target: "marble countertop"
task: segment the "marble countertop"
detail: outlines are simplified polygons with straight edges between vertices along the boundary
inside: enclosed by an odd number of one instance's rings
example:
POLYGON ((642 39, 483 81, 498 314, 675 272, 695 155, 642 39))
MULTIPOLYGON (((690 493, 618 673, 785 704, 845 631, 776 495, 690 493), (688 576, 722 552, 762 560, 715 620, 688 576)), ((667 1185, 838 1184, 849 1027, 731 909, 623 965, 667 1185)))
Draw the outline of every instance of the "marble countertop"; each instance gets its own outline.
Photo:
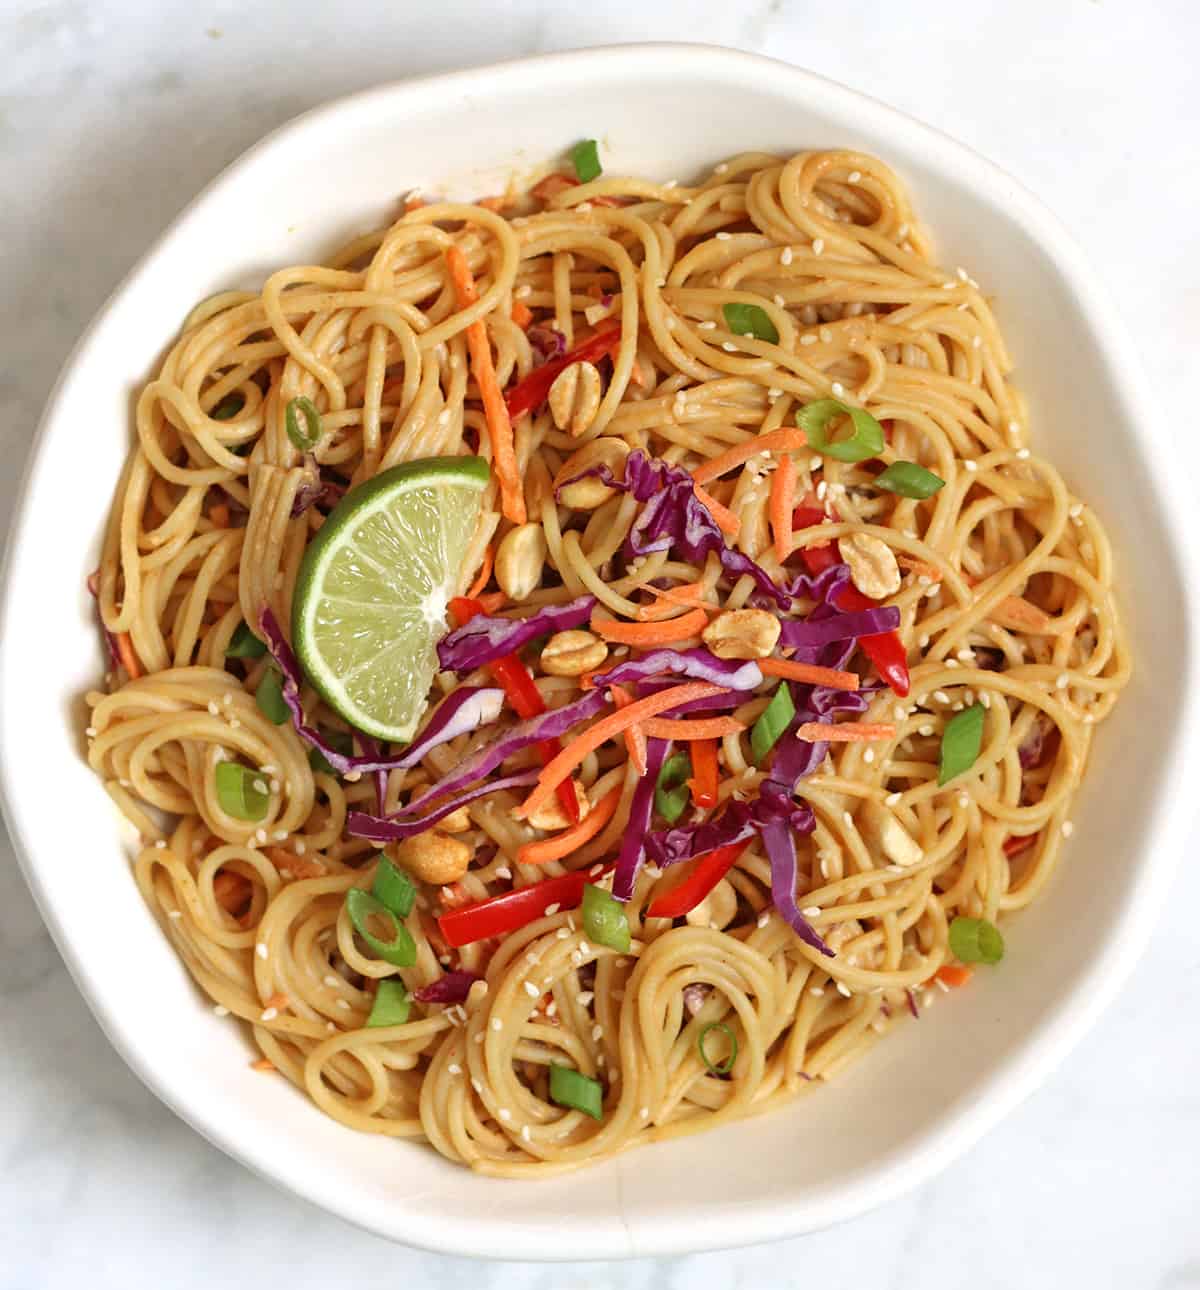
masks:
MULTIPOLYGON (((1195 253, 1200 190, 1195 54, 1200 48, 1200 7, 1188 0, 1084 0, 832 5, 803 0, 608 0, 603 6, 531 0, 438 0, 435 18, 415 3, 209 0, 4 0, 0 5, 0 441, 0 525, 6 526, 27 445, 55 375, 83 326, 130 265, 195 191, 263 133, 313 104, 380 81, 558 48, 632 40, 696 38, 772 54, 858 87, 959 137, 1018 176, 1070 224, 1126 312, 1168 409, 1195 408, 1184 387, 1200 330, 1200 262, 1195 253)), ((165 1110, 129 1073, 101 1035, 64 970, 0 833, 0 1281, 2 1289, 268 1285, 283 1272, 289 1289, 361 1284, 456 1285, 463 1277, 482 1290, 801 1286, 958 1287, 1200 1287, 1200 975, 1200 941, 1169 912, 1144 959, 1100 1024, 1035 1096, 941 1178, 881 1210, 832 1231, 759 1249, 673 1260, 583 1265, 476 1264, 396 1248, 276 1191, 220 1154, 165 1110)), ((1193 847, 1180 870, 1171 911, 1200 902, 1193 847)))

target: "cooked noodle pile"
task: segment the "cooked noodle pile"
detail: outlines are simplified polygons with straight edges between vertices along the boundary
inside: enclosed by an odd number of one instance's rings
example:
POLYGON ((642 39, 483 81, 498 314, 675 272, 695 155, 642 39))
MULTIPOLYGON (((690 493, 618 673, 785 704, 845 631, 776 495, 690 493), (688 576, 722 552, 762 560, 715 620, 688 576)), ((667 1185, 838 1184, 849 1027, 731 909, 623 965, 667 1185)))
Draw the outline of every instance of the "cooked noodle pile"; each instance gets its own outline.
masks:
MULTIPOLYGON (((362 1131, 428 1139, 440 1153, 486 1173, 522 1178, 592 1164, 634 1144, 703 1130, 819 1087, 933 998, 954 917, 1002 920, 1037 897, 1059 860, 1093 732, 1129 675, 1105 531, 1048 462, 1032 454, 1004 343, 984 293, 965 271, 938 268, 898 179, 878 160, 854 152, 734 157, 694 187, 604 176, 582 185, 560 181, 486 205, 412 202, 394 225, 357 240, 329 264, 279 270, 258 293, 230 291, 199 306, 136 406, 136 440, 117 490, 97 581, 100 613, 116 649, 105 689, 91 694, 90 762, 142 837, 135 878, 191 975, 216 1006, 244 1021, 265 1061, 339 1121, 362 1131), (631 560, 624 543, 643 503, 621 490, 576 510, 555 487, 599 459, 620 464, 628 448, 691 470, 751 437, 794 424, 798 409, 825 398, 868 409, 890 436, 880 459, 849 464, 816 452, 758 453, 704 487, 734 518, 731 542, 783 586, 805 571, 802 551, 861 533, 883 541, 904 577, 894 595, 912 689, 900 698, 855 651, 867 705, 857 720, 895 728, 885 738, 837 743, 795 793, 815 813, 815 830, 797 836, 797 901, 833 956, 805 943, 774 909, 769 860, 757 835, 706 900, 685 919, 646 918, 646 908, 677 876, 645 865, 626 910, 633 938, 627 954, 587 940, 577 908, 545 913, 504 936, 450 949, 436 920, 443 911, 615 858, 638 779, 622 736, 587 754, 576 775, 593 808, 616 789, 617 808, 599 834, 563 859, 522 865, 518 849, 548 835, 513 814, 527 787, 477 798, 456 838, 471 860, 454 884, 421 883, 407 925, 418 946, 415 966, 399 969, 370 953, 347 916, 346 891, 371 885, 379 847, 345 830, 348 811, 377 812, 375 778, 317 770, 292 725, 269 720, 254 697, 270 658, 226 659, 232 635, 269 607, 286 631, 299 563, 337 491, 410 459, 492 451, 465 335, 484 318, 500 386, 509 390, 547 358, 547 343, 570 350, 607 325, 620 337, 596 364, 599 397, 572 426, 543 402, 513 425, 528 522, 540 526, 546 555, 534 590, 513 604, 494 575, 478 591, 497 614, 523 616, 592 593, 606 616, 633 622, 762 605, 753 580, 663 549, 631 560), (401 1026, 365 1028, 378 980, 400 976, 413 991, 459 968, 485 977, 460 1005, 416 1004, 401 1026), (986 708, 982 747, 969 771, 939 787, 939 756, 946 723, 978 702, 986 708), (257 767, 270 804, 261 823, 228 815, 213 788, 220 760, 257 767), (821 510, 824 522, 795 529, 780 563, 769 504, 776 471, 790 454, 796 501, 821 510), (547 1088, 551 1064, 569 1066, 603 1085, 601 1120, 554 1103, 547 1088), (926 501, 873 486, 883 462, 917 461, 946 482, 926 501), (313 467, 286 435, 285 408, 304 395, 321 413, 316 505, 313 467), (732 329, 725 305, 756 304, 778 333, 777 344, 732 329), (445 253, 460 249, 480 290, 479 305, 460 309, 445 253), (916 845, 897 860, 895 826, 916 845)), ((778 682, 769 676, 732 711, 745 729, 720 739, 721 803, 751 801, 764 778, 749 733, 778 682)), ((496 733, 490 726, 433 749, 418 767, 389 773, 383 809, 390 814, 496 733)), ((458 591, 463 593, 508 531, 493 478, 458 591)), ((549 708, 581 697, 587 676, 545 674, 535 647, 523 655, 549 708)), ((484 669, 436 676, 433 697, 491 681, 484 669)), ((308 719, 331 732, 348 727, 306 687, 308 719)), ((608 666, 639 653, 609 643, 608 666)), ((531 748, 511 765, 539 766, 531 748)))

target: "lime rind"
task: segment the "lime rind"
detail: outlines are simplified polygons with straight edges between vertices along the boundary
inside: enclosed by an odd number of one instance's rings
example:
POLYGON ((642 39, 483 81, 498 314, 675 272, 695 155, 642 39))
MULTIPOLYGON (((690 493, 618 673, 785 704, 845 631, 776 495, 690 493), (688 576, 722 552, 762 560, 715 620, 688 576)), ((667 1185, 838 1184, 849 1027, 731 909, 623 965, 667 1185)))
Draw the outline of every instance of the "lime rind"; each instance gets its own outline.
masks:
POLYGON ((326 703, 363 733, 400 743, 411 737, 426 706, 429 686, 437 669, 436 643, 446 630, 445 613, 478 521, 482 493, 490 478, 487 463, 478 457, 429 458, 393 467, 347 493, 307 548, 298 576, 292 616, 293 642, 306 675, 326 703))

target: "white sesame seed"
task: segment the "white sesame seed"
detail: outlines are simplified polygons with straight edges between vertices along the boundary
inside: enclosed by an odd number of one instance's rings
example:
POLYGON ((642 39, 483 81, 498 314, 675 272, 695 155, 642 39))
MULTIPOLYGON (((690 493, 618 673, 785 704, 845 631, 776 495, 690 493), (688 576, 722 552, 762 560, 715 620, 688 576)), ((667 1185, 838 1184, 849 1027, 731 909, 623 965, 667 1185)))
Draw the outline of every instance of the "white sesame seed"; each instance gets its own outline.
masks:
POLYGON ((180 920, 183 916, 182 911, 175 909, 171 909, 167 915, 170 920, 180 920))
POLYGON ((326 1031, 330 1033, 336 1033, 337 1029, 336 1024, 332 1021, 326 1021, 326 1031))
POLYGON ((512 1114, 510 1108, 499 1108, 498 1115, 501 1120, 506 1122, 510 1120, 512 1114))
POLYGON ((472 1077, 471 1082, 473 1088, 476 1093, 482 1096, 483 1092, 483 1086, 481 1081, 477 1077, 472 1077))
POLYGON ((1007 428, 1010 435, 1016 437, 1020 431, 1019 423, 1015 420, 1010 420, 1008 423, 1007 428))
POLYGON ((973 348, 978 349, 982 347, 982 337, 976 333, 972 340, 972 344, 973 348))
POLYGON ((921 726, 920 725, 918 733, 926 737, 933 735, 934 727, 930 724, 925 724, 921 726))
POLYGON ((817 343, 817 336, 810 334, 803 334, 800 339, 800 343, 803 345, 813 345, 817 343))
POLYGON ((165 840, 161 839, 157 839, 154 844, 155 848, 161 850, 165 850, 167 845, 165 840))
POLYGON ((941 703, 946 704, 950 703, 950 698, 943 690, 936 690, 933 694, 934 700, 941 703))
POLYGON ((1029 448, 1020 448, 1015 455, 1018 460, 1028 460, 1031 454, 1029 448))
POLYGON ((812 251, 815 256, 820 256, 824 249, 824 239, 818 238, 812 242, 812 251))
POLYGON ((942 284, 942 289, 947 290, 951 290, 956 289, 957 283, 953 281, 947 281, 942 284))
POLYGON ((544 912, 545 916, 551 916, 560 911, 560 903, 556 902, 546 906, 544 912))
POLYGON ((265 845, 268 840, 268 836, 265 830, 260 828, 255 831, 254 838, 259 845, 265 845))
POLYGON ((839 382, 834 381, 831 386, 831 390, 835 397, 840 398, 844 396, 845 392, 844 386, 839 382))
POLYGON ((555 1000, 551 999, 546 1006, 545 1010, 547 1017, 553 1017, 557 1011, 557 1005, 555 1000))
POLYGON ((819 865, 822 876, 827 880, 830 878, 830 872, 829 857, 824 855, 820 857, 819 865))
POLYGON ((531 997, 536 999, 540 997, 541 992, 533 982, 527 981, 524 984, 525 992, 531 997))
POLYGON ((1070 682, 1070 677, 1068 673, 1064 672, 1057 677, 1055 683, 1056 689, 1061 690, 1066 689, 1070 682))
POLYGON ((214 1006, 213 1011, 215 1015, 222 1017, 229 1015, 230 1009, 224 1005, 218 1004, 214 1006))
POLYGON ((719 163, 714 168, 714 173, 719 175, 727 173, 729 168, 727 163, 719 163))
POLYGON ((815 917, 821 914, 821 907, 813 905, 802 908, 801 913, 806 917, 815 917))
POLYGON ((908 223, 901 223, 898 227, 896 232, 898 238, 902 240, 908 236, 909 231, 909 227, 908 223))
POLYGON ((726 341, 722 343, 722 349, 727 352, 736 352, 737 347, 734 343, 726 341))
POLYGON ((302 840, 296 840, 293 844, 293 848, 297 856, 303 856, 306 852, 307 848, 306 843, 302 840))
POLYGON ((984 708, 990 708, 991 704, 991 696, 986 692, 980 692, 977 699, 984 708))
POLYGON ((450 1063, 447 1067, 448 1074, 455 1076, 461 1075, 462 1071, 462 1067, 457 1063, 450 1063))
POLYGON ((816 496, 819 501, 824 501, 828 492, 828 484, 823 478, 818 484, 816 490, 816 496))
POLYGON ((782 390, 777 387, 769 387, 767 390, 767 396, 772 399, 779 398, 782 394, 782 390))
POLYGON ((786 266, 792 263, 794 254, 792 247, 786 246, 781 250, 779 258, 782 265, 786 266))
POLYGON ((261 959, 267 959, 268 955, 268 946, 264 943, 260 942, 256 944, 255 951, 256 955, 261 959))
POLYGON ((949 669, 954 669, 962 667, 957 659, 951 658, 946 658, 944 662, 945 667, 949 669))
POLYGON ((278 1014, 278 1010, 273 1007, 267 1007, 261 1014, 260 1020, 267 1023, 277 1018, 278 1014))
POLYGON ((210 700, 207 706, 207 709, 210 715, 218 716, 220 710, 215 700, 210 700))
POLYGON ((969 647, 965 647, 957 651, 956 657, 963 662, 970 662, 974 661, 974 651, 969 647))
POLYGON ((928 634, 924 634, 919 637, 918 644, 919 648, 927 648, 930 642, 930 638, 928 634))
POLYGON ((1063 822, 1061 828, 1062 836, 1065 838, 1070 837, 1074 830, 1073 822, 1068 820, 1063 822))
POLYGON ((861 172, 854 170, 848 176, 848 182, 853 183, 851 184, 857 183, 862 179, 861 172))
POLYGON ((889 807, 897 805, 900 803, 902 796, 901 792, 893 792, 884 799, 886 803, 889 807))
POLYGON ((813 986, 809 988, 809 994, 814 997, 823 997, 825 992, 822 986, 813 986))
POLYGON ((531 1142, 531 1133, 530 1126, 528 1124, 521 1126, 520 1135, 523 1141, 527 1142, 531 1142))
POLYGON ((485 1041, 485 1034, 482 1030, 473 1035, 473 1042, 478 1045, 482 1045, 485 1041))
POLYGON ((819 329, 819 335, 822 342, 827 343, 831 342, 832 338, 832 334, 831 330, 825 327, 819 329))
POLYGON ((343 1011, 350 1011, 350 1004, 344 999, 338 999, 336 1002, 336 1006, 343 1011))
POLYGON ((570 934, 569 930, 564 926, 556 931, 556 938, 560 940, 567 939, 570 934))
POLYGON ((1075 503, 1069 507, 1068 514, 1070 518, 1074 520, 1080 518, 1082 514, 1083 508, 1082 503, 1075 503))
POLYGON ((848 827, 852 827, 853 823, 853 819, 849 811, 845 810, 843 813, 843 823, 848 827))
POLYGON ((836 986, 838 993, 846 997, 851 997, 851 991, 844 983, 839 981, 836 986))
POLYGON ((600 1024, 596 1024, 592 1027, 591 1034, 591 1038, 595 1041, 601 1040, 603 1036, 603 1028, 600 1024))
POLYGON ((770 912, 768 909, 758 916, 756 923, 757 927, 761 929, 766 927, 770 919, 770 912))
POLYGON ((715 329, 717 325, 715 321, 711 320, 705 320, 707 321, 702 321, 697 324, 697 328, 701 330, 711 330, 715 329))
POLYGON ((503 1021, 499 1018, 493 1018, 490 1023, 492 1031, 501 1031, 503 1028, 503 1021))
POLYGON ((968 275, 966 269, 959 265, 956 269, 956 274, 961 281, 968 281, 968 275))
POLYGON ((966 809, 970 803, 969 795, 965 792, 960 792, 957 797, 957 802, 960 808, 966 809))
POLYGON ((731 234, 724 231, 720 231, 715 234, 717 240, 725 241, 730 240, 731 234))
POLYGON ((513 294, 515 299, 524 299, 528 297, 532 294, 532 286, 528 283, 517 287, 513 294))
POLYGON ((229 723, 230 729, 241 729, 241 722, 235 717, 229 717, 229 723))
POLYGON ((966 459, 963 463, 964 469, 969 473, 974 473, 978 471, 978 463, 972 459, 966 459))
POLYGON ((266 795, 268 789, 267 782, 260 778, 256 778, 253 782, 253 787, 256 792, 266 795))
POLYGON ((579 993, 576 997, 576 1002, 582 1007, 586 1008, 591 1004, 594 998, 594 993, 590 991, 585 991, 579 993))

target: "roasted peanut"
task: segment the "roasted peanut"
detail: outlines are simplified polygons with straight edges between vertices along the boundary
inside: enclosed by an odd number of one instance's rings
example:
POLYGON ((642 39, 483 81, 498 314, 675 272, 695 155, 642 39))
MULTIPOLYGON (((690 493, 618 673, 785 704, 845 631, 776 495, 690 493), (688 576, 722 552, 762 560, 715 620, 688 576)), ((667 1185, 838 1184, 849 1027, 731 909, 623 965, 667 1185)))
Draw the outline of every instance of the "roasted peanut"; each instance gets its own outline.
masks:
POLYGON ((508 598, 514 602, 521 601, 540 585, 547 549, 544 531, 539 523, 530 522, 515 527, 508 532, 500 543, 495 556, 494 571, 499 586, 508 598))
MULTIPOLYGON (((545 831, 556 831, 566 828, 570 823, 556 795, 552 795, 547 802, 528 817, 528 823, 535 828, 545 831)), ((581 822, 590 813, 591 805, 582 786, 577 781, 573 781, 581 822)))
POLYGON ((737 894, 731 883, 726 879, 722 879, 703 900, 684 916, 690 926, 723 928, 733 921, 737 910, 737 894))
POLYGON ((542 671, 550 675, 565 677, 575 677, 599 667, 607 657, 608 645, 588 630, 568 630, 554 634, 546 643, 542 651, 540 661, 542 671))
POLYGON ((743 659, 764 658, 770 655, 778 642, 782 626, 776 616, 764 610, 754 609, 740 609, 722 613, 702 631, 702 639, 713 654, 722 659, 743 659))
POLYGON ((601 395, 601 379, 597 368, 589 362, 574 362, 556 377, 549 391, 548 400, 552 416, 557 427, 576 436, 582 433, 592 424, 599 406, 601 395))
POLYGON ((461 806, 440 820, 437 827, 440 831, 450 834, 464 832, 472 826, 467 806, 461 806))
POLYGON ((888 808, 876 802, 867 802, 861 810, 858 818, 863 833, 867 840, 877 846, 892 863, 906 867, 919 863, 924 857, 923 850, 888 808))
POLYGON ((615 480, 623 480, 626 459, 630 451, 629 445, 620 438, 602 436, 590 442, 570 456, 556 475, 556 482, 568 481, 559 490, 558 499, 562 504, 576 510, 595 510, 615 494, 614 490, 593 476, 581 479, 573 478, 590 468, 600 464, 606 465, 615 480))
POLYGON ((387 850, 395 862, 421 881, 437 885, 445 885, 459 880, 467 871, 473 851, 465 842, 436 830, 430 830, 389 846, 387 850))
POLYGON ((838 544, 841 557, 849 567, 853 584, 863 594, 873 599, 881 599, 896 593, 900 588, 901 577, 897 560, 889 545, 880 539, 868 534, 856 533, 840 538, 838 544))

